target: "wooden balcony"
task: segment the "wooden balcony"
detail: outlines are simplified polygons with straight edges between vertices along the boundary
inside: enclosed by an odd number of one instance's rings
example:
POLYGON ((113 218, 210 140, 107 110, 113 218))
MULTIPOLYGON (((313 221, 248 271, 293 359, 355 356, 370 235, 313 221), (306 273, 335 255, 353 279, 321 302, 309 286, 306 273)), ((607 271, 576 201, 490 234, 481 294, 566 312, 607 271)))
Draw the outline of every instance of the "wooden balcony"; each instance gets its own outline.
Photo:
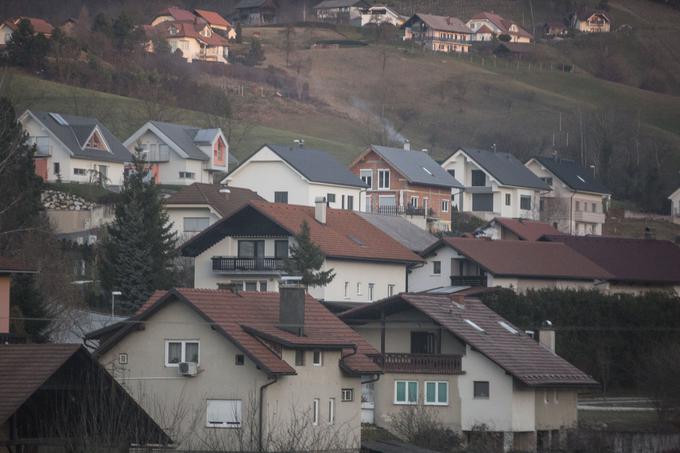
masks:
POLYGON ((212 268, 214 272, 227 272, 250 271, 263 271, 267 272, 280 271, 284 269, 284 259, 271 257, 248 258, 230 257, 221 257, 212 257, 212 268))
POLYGON ((461 356, 457 355, 431 354, 391 353, 373 356, 375 363, 382 367, 384 372, 389 373, 405 373, 428 374, 455 375, 463 373, 461 367, 461 356))
POLYGON ((486 276, 455 276, 451 275, 450 280, 451 286, 460 286, 483 287, 487 287, 487 280, 486 276))

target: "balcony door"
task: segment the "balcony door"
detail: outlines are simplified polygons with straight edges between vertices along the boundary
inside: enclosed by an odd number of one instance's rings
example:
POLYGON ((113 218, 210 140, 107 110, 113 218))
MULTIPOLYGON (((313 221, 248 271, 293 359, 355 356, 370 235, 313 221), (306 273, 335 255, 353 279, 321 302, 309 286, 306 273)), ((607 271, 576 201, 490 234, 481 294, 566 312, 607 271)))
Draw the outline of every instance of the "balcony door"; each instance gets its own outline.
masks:
POLYGON ((411 332, 411 354, 436 354, 436 341, 435 334, 431 332, 411 332))
POLYGON ((263 264, 265 253, 265 240, 238 240, 238 258, 243 259, 252 259, 256 269, 260 268, 263 264))

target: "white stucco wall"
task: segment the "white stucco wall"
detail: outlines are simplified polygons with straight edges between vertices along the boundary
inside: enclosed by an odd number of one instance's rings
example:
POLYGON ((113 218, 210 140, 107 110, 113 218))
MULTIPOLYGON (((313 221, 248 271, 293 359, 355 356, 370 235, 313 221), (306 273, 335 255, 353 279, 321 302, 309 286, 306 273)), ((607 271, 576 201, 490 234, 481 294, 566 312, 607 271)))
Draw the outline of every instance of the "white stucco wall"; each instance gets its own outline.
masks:
POLYGON ((408 283, 409 291, 414 292, 418 292, 440 287, 450 286, 451 264, 452 259, 461 257, 456 251, 449 247, 444 246, 436 251, 436 255, 428 256, 424 265, 412 269, 408 276, 408 283), (441 261, 441 274, 433 274, 433 261, 441 261))
POLYGON ((182 207, 175 205, 166 205, 165 208, 172 227, 172 233, 179 237, 181 242, 183 242, 198 233, 195 232, 184 232, 184 218, 209 218, 209 225, 211 225, 221 218, 219 214, 207 205, 203 207, 188 206, 182 207))

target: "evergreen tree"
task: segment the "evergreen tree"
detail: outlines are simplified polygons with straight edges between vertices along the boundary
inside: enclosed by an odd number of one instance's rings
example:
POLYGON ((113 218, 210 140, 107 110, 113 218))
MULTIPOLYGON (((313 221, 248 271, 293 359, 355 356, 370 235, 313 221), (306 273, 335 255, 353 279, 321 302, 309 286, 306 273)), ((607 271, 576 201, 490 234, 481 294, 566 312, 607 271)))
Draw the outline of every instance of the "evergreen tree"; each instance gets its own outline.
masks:
POLYGON ((301 283, 308 287, 324 286, 331 282, 335 276, 334 269, 330 269, 325 271, 320 270, 325 260, 325 256, 319 247, 311 239, 309 225, 305 220, 301 226, 301 230, 299 234, 295 235, 295 244, 290 247, 290 256, 285 260, 284 267, 288 274, 301 277, 301 283))
POLYGON ((10 331, 17 336, 25 338, 35 342, 42 342, 46 341, 45 331, 50 324, 45 307, 44 299, 41 293, 37 288, 34 275, 26 274, 18 274, 13 276, 10 299, 12 301, 10 318, 12 318, 10 325, 10 331))
POLYGON ((248 52, 245 57, 244 64, 250 66, 254 66, 258 65, 264 61, 265 59, 264 51, 259 40, 253 38, 248 52))
POLYGON ((236 24, 235 29, 236 37, 235 39, 237 43, 241 43, 243 42, 242 35, 242 26, 239 20, 236 24))
POLYGON ((45 66, 46 58, 49 48, 49 44, 43 33, 35 34, 34 30, 30 22, 23 18, 19 23, 17 30, 13 33, 7 45, 7 50, 10 62, 17 66, 28 68, 42 68, 45 66))

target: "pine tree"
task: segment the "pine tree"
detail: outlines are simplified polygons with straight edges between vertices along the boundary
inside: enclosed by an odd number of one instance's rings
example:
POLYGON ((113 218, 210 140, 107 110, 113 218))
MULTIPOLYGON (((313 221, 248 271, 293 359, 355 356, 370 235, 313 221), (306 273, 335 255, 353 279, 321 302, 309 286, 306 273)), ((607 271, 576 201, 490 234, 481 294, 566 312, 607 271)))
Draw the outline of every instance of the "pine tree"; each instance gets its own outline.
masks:
POLYGON ((265 56, 264 51, 259 40, 253 38, 249 49, 246 55, 244 60, 244 64, 250 66, 255 66, 260 64, 265 60, 265 56))
POLYGON ((235 39, 237 43, 241 43, 243 42, 242 35, 242 26, 239 20, 236 24, 235 29, 236 37, 235 39))
POLYGON ((290 250, 290 256, 285 260, 284 267, 288 274, 301 277, 301 283, 308 287, 324 286, 330 283, 335 277, 334 269, 330 269, 325 271, 320 271, 325 260, 325 256, 319 247, 311 240, 308 222, 304 221, 301 226, 301 231, 295 237, 295 244, 291 245, 290 250))
POLYGON ((42 32, 36 35, 30 21, 23 19, 19 22, 17 30, 13 33, 7 45, 7 50, 10 62, 17 66, 28 68, 42 68, 45 66, 46 58, 49 48, 49 44, 42 32))

